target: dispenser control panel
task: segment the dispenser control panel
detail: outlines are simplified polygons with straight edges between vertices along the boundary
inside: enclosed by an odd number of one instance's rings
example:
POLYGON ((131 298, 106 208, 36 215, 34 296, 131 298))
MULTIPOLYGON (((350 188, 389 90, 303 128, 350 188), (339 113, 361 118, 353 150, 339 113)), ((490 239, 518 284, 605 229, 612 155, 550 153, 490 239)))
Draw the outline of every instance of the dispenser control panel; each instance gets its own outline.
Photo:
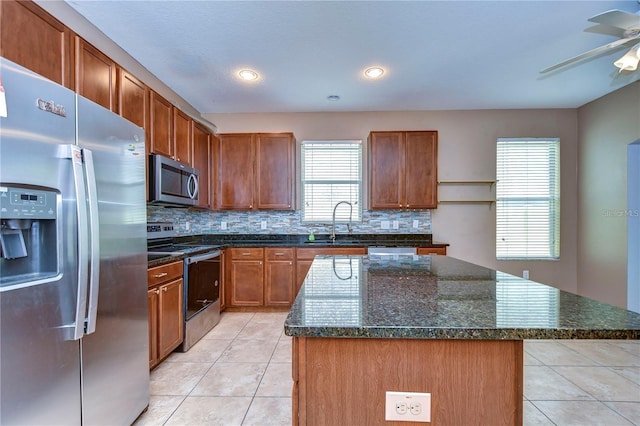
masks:
POLYGON ((57 205, 57 200, 58 194, 53 191, 0 186, 0 217, 4 219, 56 219, 57 205))

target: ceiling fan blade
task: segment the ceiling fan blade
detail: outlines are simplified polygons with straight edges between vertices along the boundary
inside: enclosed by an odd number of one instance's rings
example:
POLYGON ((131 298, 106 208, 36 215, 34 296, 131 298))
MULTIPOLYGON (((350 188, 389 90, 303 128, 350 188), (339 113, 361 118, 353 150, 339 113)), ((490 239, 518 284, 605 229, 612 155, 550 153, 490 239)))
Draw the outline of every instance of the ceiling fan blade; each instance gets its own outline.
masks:
POLYGON ((594 16, 588 19, 591 22, 607 25, 623 29, 637 28, 640 27, 640 16, 635 14, 618 10, 611 10, 594 16))
POLYGON ((583 59, 592 56, 594 56, 612 49, 620 47, 627 43, 631 41, 640 39, 640 35, 632 37, 626 38, 612 42, 594 49, 588 51, 574 57, 568 59, 552 66, 544 69, 539 72, 541 73, 545 73, 562 67, 569 64, 583 59))

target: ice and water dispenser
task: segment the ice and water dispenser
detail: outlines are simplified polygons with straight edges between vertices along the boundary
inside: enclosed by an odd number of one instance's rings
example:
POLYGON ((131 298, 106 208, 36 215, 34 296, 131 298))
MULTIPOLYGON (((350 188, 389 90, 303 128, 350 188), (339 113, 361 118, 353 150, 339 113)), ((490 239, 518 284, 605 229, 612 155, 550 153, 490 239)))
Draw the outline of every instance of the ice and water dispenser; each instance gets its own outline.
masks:
POLYGON ((0 271, 0 289, 6 289, 15 285, 46 280, 59 275, 58 223, 58 207, 61 201, 61 195, 57 192, 47 188, 21 186, 0 186, 0 271))

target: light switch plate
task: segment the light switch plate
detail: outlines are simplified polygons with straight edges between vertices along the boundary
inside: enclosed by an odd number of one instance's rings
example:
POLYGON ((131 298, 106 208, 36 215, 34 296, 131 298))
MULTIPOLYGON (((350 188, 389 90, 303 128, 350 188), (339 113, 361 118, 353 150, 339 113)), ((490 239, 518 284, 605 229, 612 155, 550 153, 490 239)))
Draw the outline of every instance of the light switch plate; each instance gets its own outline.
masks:
POLYGON ((390 222, 388 221, 383 220, 382 222, 381 220, 381 229, 390 229, 390 222))

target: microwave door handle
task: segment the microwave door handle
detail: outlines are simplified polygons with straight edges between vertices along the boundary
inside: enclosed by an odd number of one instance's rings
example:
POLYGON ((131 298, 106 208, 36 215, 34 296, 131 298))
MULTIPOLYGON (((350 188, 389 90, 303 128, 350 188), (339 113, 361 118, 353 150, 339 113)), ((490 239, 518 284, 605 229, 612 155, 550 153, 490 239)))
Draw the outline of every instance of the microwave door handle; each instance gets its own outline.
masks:
POLYGON ((79 340, 84 334, 87 289, 88 283, 89 245, 89 239, 88 222, 86 202, 86 192, 83 169, 82 152, 80 148, 74 145, 68 145, 72 168, 73 181, 76 199, 77 229, 77 247, 78 253, 77 286, 77 295, 73 327, 71 339, 75 340, 79 340))
POLYGON ((85 176, 87 184, 87 197, 89 209, 89 222, 90 250, 89 263, 90 271, 88 287, 89 292, 88 301, 88 306, 85 329, 85 333, 90 334, 95 332, 96 327, 99 287, 100 265, 100 244, 98 206, 97 185, 96 187, 95 171, 92 153, 89 149, 83 149, 84 165, 85 176))
POLYGON ((197 197, 198 193, 198 180, 195 174, 190 174, 190 175, 187 182, 187 190, 188 194, 191 199, 195 199, 197 197), (193 186, 193 190, 192 192, 192 188, 193 186))

